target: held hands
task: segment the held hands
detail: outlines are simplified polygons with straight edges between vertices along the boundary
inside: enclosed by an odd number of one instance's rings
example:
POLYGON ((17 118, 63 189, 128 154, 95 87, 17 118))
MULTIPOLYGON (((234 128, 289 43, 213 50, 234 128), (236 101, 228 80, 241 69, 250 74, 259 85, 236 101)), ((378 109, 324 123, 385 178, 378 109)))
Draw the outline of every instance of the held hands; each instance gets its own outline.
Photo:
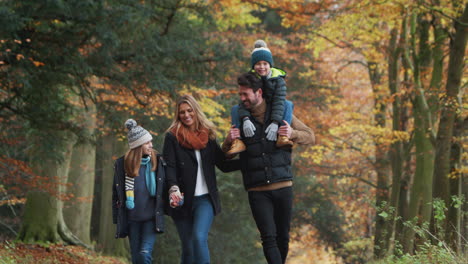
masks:
POLYGON ((243 121, 243 130, 244 134, 246 137, 250 137, 254 136, 254 133, 256 129, 252 122, 246 117, 243 121))
POLYGON ((169 202, 171 207, 174 208, 178 207, 183 205, 184 199, 183 193, 181 193, 178 186, 174 185, 169 190, 169 202))
POLYGON ((267 132, 266 138, 271 141, 276 141, 277 139, 278 127, 278 123, 276 122, 272 122, 267 128, 265 131, 266 134, 267 132))

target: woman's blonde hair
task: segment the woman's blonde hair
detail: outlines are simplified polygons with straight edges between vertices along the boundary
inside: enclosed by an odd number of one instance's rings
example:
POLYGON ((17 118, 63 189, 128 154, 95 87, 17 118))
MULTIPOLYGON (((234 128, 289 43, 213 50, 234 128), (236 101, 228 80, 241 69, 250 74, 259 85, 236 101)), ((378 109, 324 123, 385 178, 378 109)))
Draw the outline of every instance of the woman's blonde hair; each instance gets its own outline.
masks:
POLYGON ((184 103, 188 104, 193 110, 195 114, 196 119, 195 128, 196 131, 199 131, 204 128, 209 130, 208 134, 210 139, 214 140, 216 137, 216 130, 215 126, 212 122, 208 120, 206 116, 203 112, 199 104, 193 96, 189 95, 182 95, 177 101, 173 122, 167 130, 167 132, 171 131, 174 129, 177 135, 179 129, 184 125, 179 119, 179 115, 180 105, 184 103))
MULTIPOLYGON (((142 155, 143 157, 142 145, 138 147, 133 149, 129 149, 125 155, 124 158, 124 169, 127 175, 133 178, 138 176, 139 174, 139 168, 140 170, 142 155)), ((155 171, 157 167, 157 154, 156 150, 152 149, 151 154, 151 161, 152 171, 155 171)))

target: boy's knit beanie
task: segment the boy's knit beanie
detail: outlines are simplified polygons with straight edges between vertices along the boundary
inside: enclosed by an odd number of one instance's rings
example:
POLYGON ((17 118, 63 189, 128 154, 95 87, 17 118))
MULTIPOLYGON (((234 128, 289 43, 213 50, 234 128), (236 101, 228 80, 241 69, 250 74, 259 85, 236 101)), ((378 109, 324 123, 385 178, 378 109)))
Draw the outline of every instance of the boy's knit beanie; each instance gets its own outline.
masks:
POLYGON ((271 51, 269 50, 265 41, 261 40, 257 40, 254 44, 254 48, 251 54, 251 66, 253 70, 255 64, 260 61, 267 61, 270 65, 270 67, 273 67, 273 59, 271 51))
POLYGON ((130 149, 133 149, 138 147, 152 140, 152 137, 149 132, 140 126, 138 126, 136 121, 132 119, 128 119, 125 123, 125 125, 128 130, 128 144, 130 149))

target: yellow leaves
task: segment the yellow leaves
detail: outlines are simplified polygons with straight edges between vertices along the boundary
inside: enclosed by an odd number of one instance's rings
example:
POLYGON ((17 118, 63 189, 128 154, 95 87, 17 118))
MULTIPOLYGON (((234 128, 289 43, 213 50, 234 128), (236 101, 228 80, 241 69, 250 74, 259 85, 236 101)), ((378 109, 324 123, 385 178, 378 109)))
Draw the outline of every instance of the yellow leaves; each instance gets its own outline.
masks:
POLYGON ((371 148, 375 144, 379 145, 379 147, 384 147, 397 142, 401 141, 405 142, 409 140, 410 136, 407 131, 393 131, 392 129, 388 128, 377 127, 372 125, 360 124, 346 124, 346 125, 335 127, 329 130, 330 134, 336 137, 351 139, 368 140, 367 143, 360 142, 362 143, 357 144, 362 147, 371 146, 371 148))
POLYGON ((393 136, 392 134, 393 139, 392 143, 395 143, 399 141, 406 142, 408 142, 410 139, 410 134, 406 131, 392 131, 393 136))
POLYGON ((212 6, 216 11, 214 14, 218 26, 221 31, 226 31, 235 27, 240 26, 244 27, 249 26, 260 23, 260 19, 259 19, 251 15, 251 12, 259 8, 253 5, 240 0, 209 0, 208 4, 212 6))
POLYGON ((450 172, 448 176, 449 179, 453 180, 457 179, 462 175, 463 171, 466 173, 467 171, 468 173, 468 170, 465 168, 464 170, 462 169, 456 169, 450 172))
POLYGON ((314 163, 318 165, 321 164, 321 163, 325 158, 326 147, 322 145, 316 145, 312 146, 306 151, 300 153, 300 156, 306 159, 309 159, 314 163))
POLYGON ((399 25, 401 19, 402 5, 393 1, 376 2, 374 1, 360 1, 355 5, 349 7, 348 11, 339 13, 330 20, 325 20, 319 28, 314 30, 310 36, 313 40, 309 47, 314 49, 314 55, 318 56, 320 52, 326 50, 327 46, 336 45, 343 47, 351 47, 355 50, 361 52, 369 60, 377 62, 382 62, 385 58, 384 50, 388 41, 390 29, 399 25))

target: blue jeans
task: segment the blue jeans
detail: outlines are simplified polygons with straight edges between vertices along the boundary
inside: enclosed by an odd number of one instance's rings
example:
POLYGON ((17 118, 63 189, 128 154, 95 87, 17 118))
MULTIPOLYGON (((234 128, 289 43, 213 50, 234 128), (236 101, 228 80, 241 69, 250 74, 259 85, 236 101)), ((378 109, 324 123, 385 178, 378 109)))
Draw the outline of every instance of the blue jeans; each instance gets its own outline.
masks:
POLYGON ((181 264, 205 264, 210 263, 210 257, 208 245, 208 233, 214 218, 214 210, 209 195, 195 196, 193 202, 192 213, 189 217, 181 218, 173 218, 182 244, 182 249, 181 264))
MULTIPOLYGON (((292 102, 288 100, 285 100, 285 105, 284 109, 283 120, 286 120, 290 125, 292 121, 293 110, 294 106, 292 102)), ((239 105, 234 105, 231 110, 231 124, 240 129, 241 127, 241 121, 238 113, 239 105)))
POLYGON ((291 222, 292 208, 293 192, 292 187, 287 187, 269 191, 249 191, 248 194, 249 202, 253 216, 261 237, 264 254, 268 264, 284 264, 288 255, 290 223, 291 222))
POLYGON ((152 253, 156 238, 155 223, 155 219, 147 221, 139 222, 129 221, 129 239, 131 252, 132 264, 148 264, 152 263, 152 253))

